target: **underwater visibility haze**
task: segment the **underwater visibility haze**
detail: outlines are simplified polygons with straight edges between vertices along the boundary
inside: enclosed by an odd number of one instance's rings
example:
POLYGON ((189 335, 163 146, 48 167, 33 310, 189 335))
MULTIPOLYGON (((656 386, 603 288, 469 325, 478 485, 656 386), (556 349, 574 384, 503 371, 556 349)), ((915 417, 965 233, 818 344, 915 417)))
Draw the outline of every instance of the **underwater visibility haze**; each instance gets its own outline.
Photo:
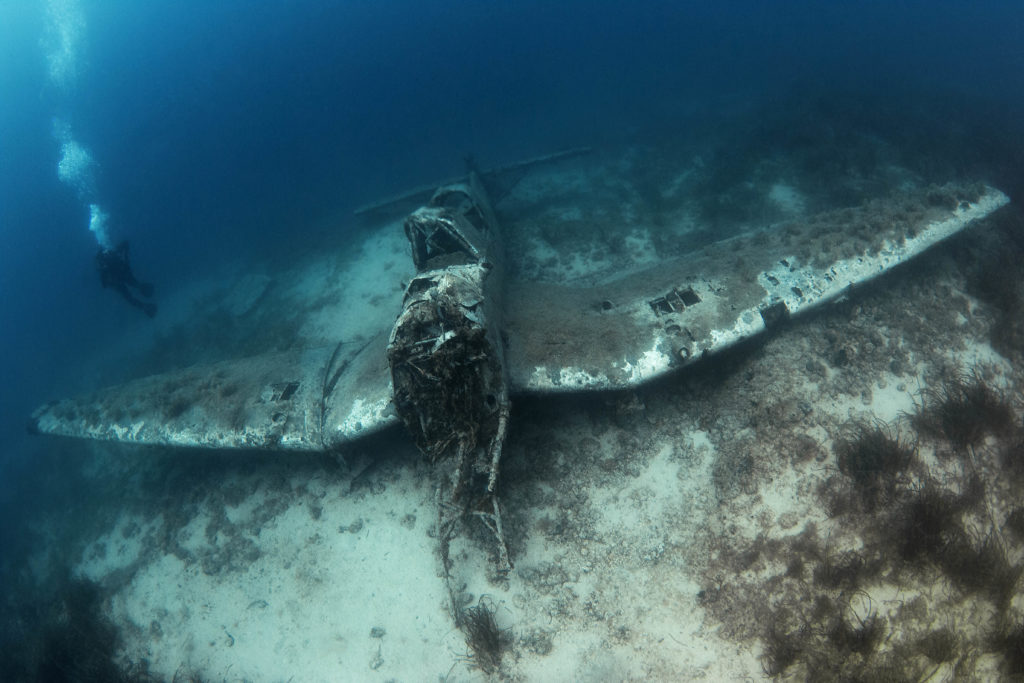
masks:
MULTIPOLYGON (((1024 10, 1011 2, 540 2, 27 0, 0 3, 0 581, 0 678, 7 680, 507 680, 650 680, 790 676, 1024 676, 1024 508, 1018 506, 1024 471, 1024 10), (564 150, 589 152, 529 170, 491 200, 504 234, 509 281, 583 290, 678 259, 700 265, 722 240, 806 229, 804 265, 862 253, 877 225, 916 226, 1001 192, 1010 200, 948 240, 815 313, 772 327, 771 332, 650 385, 604 394, 514 398, 500 483, 512 570, 496 570, 487 531, 468 532, 450 551, 465 584, 457 596, 442 582, 432 466, 399 429, 329 455, 148 447, 30 435, 24 427, 38 406, 142 377, 242 358, 369 339, 372 319, 395 320, 413 268, 399 216, 359 218, 356 209, 414 188, 564 150), (128 240, 131 270, 101 284, 96 256, 128 240)), ((738 247, 728 266, 736 282, 759 283, 752 257, 738 247)), ((676 313, 707 299, 694 272, 676 313)), ((173 417, 188 416, 191 405, 169 397, 173 417)))

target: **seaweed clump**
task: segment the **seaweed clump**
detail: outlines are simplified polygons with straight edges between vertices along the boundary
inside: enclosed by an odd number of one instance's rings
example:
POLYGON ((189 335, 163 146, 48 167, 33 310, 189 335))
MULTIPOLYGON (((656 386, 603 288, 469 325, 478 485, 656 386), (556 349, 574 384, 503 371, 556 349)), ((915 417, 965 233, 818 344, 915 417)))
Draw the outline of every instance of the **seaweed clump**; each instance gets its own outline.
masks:
POLYGON ((1009 530, 1018 542, 1024 541, 1024 507, 1015 507, 1008 515, 1004 524, 1004 528, 1009 530))
POLYGON ((831 516, 850 515, 831 528, 838 538, 821 539, 813 525, 773 546, 759 537, 750 548, 721 554, 720 561, 764 553, 767 566, 776 565, 779 573, 767 580, 750 573, 753 562, 736 563, 737 585, 723 585, 718 577, 715 598, 704 606, 719 615, 732 615, 738 604, 748 604, 754 591, 765 591, 764 600, 783 597, 775 606, 752 614, 734 626, 739 634, 761 638, 761 665, 766 676, 824 680, 922 680, 944 663, 960 674, 974 667, 979 642, 967 629, 931 628, 928 600, 920 599, 883 615, 872 609, 870 593, 877 585, 900 586, 906 581, 932 583, 940 575, 952 590, 947 599, 956 605, 969 595, 988 600, 1003 627, 987 638, 987 648, 1002 657, 1004 671, 1015 677, 1024 674, 1024 623, 1006 621, 1024 574, 1024 567, 1008 549, 1001 530, 1006 528, 1012 543, 1024 543, 1024 506, 995 511, 988 499, 988 489, 999 487, 986 456, 1002 457, 1003 471, 1024 472, 1024 451, 1016 451, 1024 432, 1015 427, 1013 409, 1001 394, 972 375, 929 395, 928 407, 912 422, 920 430, 901 433, 899 425, 876 421, 849 422, 833 447, 839 472, 827 478, 819 492, 831 516), (927 434, 964 458, 963 466, 939 477, 932 474, 918 452, 918 439, 926 425, 934 429, 927 434), (973 449, 990 434, 1004 439, 1000 449, 973 449), (850 602, 859 596, 867 610, 855 610, 850 602), (997 513, 1004 521, 1002 528, 995 522, 997 513))
POLYGON ((881 569, 879 563, 872 558, 866 559, 863 554, 855 551, 846 551, 834 556, 827 546, 821 553, 820 563, 813 569, 813 576, 815 583, 823 588, 833 590, 846 590, 855 589, 867 580, 877 575, 881 569))
POLYGON ((476 666, 486 673, 490 673, 499 668, 504 647, 502 632, 498 627, 495 618, 495 607, 488 601, 481 597, 476 606, 469 607, 461 611, 459 618, 459 625, 465 635, 466 643, 471 653, 469 660, 476 666))
POLYGON ((947 627, 932 630, 919 638, 915 643, 917 651, 935 663, 940 663, 956 659, 960 644, 960 640, 956 633, 947 627))
POLYGON ((1019 212, 1004 213, 996 223, 999 239, 997 243, 991 244, 981 253, 970 274, 967 283, 970 292, 994 308, 995 319, 989 331, 989 341, 996 351, 1010 360, 1019 361, 1024 357, 1024 287, 1021 280, 1024 275, 1024 221, 1019 212))
POLYGON ((915 462, 917 455, 917 445, 905 439, 898 428, 879 421, 849 423, 837 443, 835 449, 839 470, 851 479, 860 497, 861 506, 865 512, 873 512, 880 503, 891 500, 900 482, 900 476, 915 462))
POLYGON ((906 562, 927 561, 938 562, 950 547, 963 537, 964 533, 960 522, 961 511, 954 496, 931 483, 926 483, 911 494, 909 498, 895 510, 889 525, 892 544, 896 547, 899 558, 906 562))
POLYGON ((856 653, 866 657, 871 656, 884 638, 888 620, 873 614, 863 619, 858 618, 855 625, 839 611, 827 633, 829 643, 840 653, 845 657, 852 653, 856 653))
POLYGON ((926 436, 946 438, 954 447, 962 450, 979 445, 988 434, 1004 435, 1012 431, 1014 416, 1012 408, 1002 395, 977 375, 967 376, 959 376, 925 392, 924 404, 913 419, 916 428, 926 436))
POLYGON ((991 648, 1002 656, 1004 673, 1016 680, 1024 675, 1024 621, 1014 625, 1007 631, 995 637, 991 648))
POLYGON ((1004 609, 1012 599, 1022 569, 1011 564, 997 534, 993 531, 980 538, 966 529, 962 519, 964 512, 976 502, 976 491, 968 490, 959 496, 943 490, 930 481, 911 493, 909 498, 893 512, 887 525, 886 543, 896 548, 898 558, 907 563, 937 567, 964 594, 982 593, 990 599, 997 608, 1004 609))
POLYGON ((856 614, 846 598, 834 599, 819 594, 811 603, 807 612, 796 616, 784 607, 771 615, 771 622, 762 637, 764 645, 761 661, 763 672, 770 677, 784 676, 791 667, 803 664, 802 675, 809 680, 843 680, 868 668, 876 651, 885 640, 888 629, 888 620, 876 614, 868 602, 868 614, 863 617, 856 614), (801 624, 794 627, 794 618, 801 624))
POLYGON ((1001 543, 994 530, 983 538, 973 539, 964 533, 953 540, 944 550, 939 560, 939 564, 947 577, 965 594, 983 591, 1001 611, 1007 607, 1012 596, 1020 574, 1020 568, 1011 565, 1001 543))
POLYGON ((803 628, 789 633, 773 622, 768 628, 764 638, 764 651, 761 657, 762 668, 765 674, 773 677, 781 675, 803 655, 803 641, 807 640, 807 635, 803 628))
POLYGON ((1004 446, 1000 454, 1000 464, 1008 474, 1018 480, 1024 479, 1024 433, 1021 433, 1009 443, 1004 446))

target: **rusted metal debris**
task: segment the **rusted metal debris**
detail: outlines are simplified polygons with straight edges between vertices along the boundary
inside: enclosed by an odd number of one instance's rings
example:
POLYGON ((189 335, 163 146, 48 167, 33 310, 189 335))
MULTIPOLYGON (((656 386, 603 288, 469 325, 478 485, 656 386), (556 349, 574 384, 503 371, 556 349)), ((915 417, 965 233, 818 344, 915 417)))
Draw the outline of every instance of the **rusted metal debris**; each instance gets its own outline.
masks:
POLYGON ((386 350, 392 376, 394 407, 419 448, 440 469, 437 495, 440 553, 454 613, 457 607, 449 579, 452 563, 448 548, 466 516, 476 517, 492 532, 497 544, 497 569, 508 572, 512 567, 503 531, 497 485, 510 408, 510 388, 502 338, 503 306, 503 253, 500 229, 479 177, 471 171, 467 182, 440 187, 427 205, 412 213, 404 223, 418 273, 406 287, 402 310, 392 330, 386 350))

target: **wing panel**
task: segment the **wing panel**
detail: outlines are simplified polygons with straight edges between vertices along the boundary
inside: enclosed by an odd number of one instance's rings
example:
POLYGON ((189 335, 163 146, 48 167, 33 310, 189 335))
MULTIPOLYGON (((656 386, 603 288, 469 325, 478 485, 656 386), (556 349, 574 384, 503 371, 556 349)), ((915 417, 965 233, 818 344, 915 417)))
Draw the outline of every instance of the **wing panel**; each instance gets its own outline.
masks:
POLYGON ((978 185, 922 189, 855 208, 825 212, 807 221, 742 235, 631 275, 593 287, 579 288, 542 283, 510 283, 507 298, 508 362, 515 391, 550 392, 624 388, 652 379, 760 332, 779 321, 835 298, 849 287, 871 279, 918 254, 1009 202, 1007 196, 992 188, 978 185))
POLYGON ((388 412, 390 383, 385 363, 372 363, 367 343, 346 349, 322 348, 229 361, 143 378, 76 398, 49 403, 33 413, 32 427, 40 433, 145 444, 196 447, 315 451, 382 428, 397 420, 388 412), (330 361, 342 369, 330 387, 324 382, 330 361), (325 397, 325 387, 334 391, 325 397))
POLYGON ((393 409, 391 374, 385 351, 387 344, 388 332, 382 332, 354 348, 350 356, 335 359, 327 376, 327 402, 325 406, 325 425, 323 438, 325 447, 337 446, 370 434, 400 422, 393 409))

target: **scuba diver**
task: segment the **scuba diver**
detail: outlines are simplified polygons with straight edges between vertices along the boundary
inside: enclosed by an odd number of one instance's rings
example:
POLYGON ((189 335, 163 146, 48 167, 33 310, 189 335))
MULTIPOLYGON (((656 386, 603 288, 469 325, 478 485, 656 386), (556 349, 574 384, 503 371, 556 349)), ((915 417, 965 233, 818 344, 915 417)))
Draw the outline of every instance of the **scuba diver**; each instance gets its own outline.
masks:
POLYGON ((153 294, 153 284, 139 282, 132 272, 129 262, 129 245, 127 239, 111 249, 100 247, 96 257, 96 265, 99 272, 101 284, 105 288, 112 288, 119 292, 130 304, 141 309, 151 318, 155 316, 157 309, 156 303, 149 301, 143 301, 135 297, 128 287, 134 288, 143 298, 151 298, 153 294))

